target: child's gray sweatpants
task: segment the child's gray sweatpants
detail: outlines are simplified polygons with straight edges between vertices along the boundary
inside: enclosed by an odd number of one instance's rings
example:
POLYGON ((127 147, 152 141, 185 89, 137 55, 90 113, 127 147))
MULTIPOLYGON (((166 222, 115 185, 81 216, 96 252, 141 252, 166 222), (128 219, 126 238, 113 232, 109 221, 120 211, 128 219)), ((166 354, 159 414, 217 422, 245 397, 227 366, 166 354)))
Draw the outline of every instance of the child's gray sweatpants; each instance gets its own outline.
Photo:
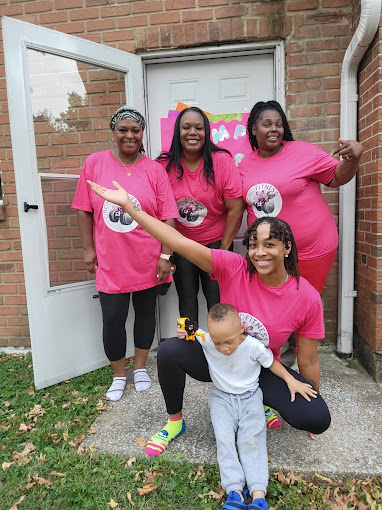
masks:
POLYGON ((246 484, 251 495, 254 490, 260 490, 266 493, 268 481, 268 463, 266 443, 266 427, 263 403, 262 392, 260 388, 255 391, 249 391, 241 395, 226 393, 214 387, 209 399, 211 418, 215 434, 217 446, 217 454, 222 486, 228 493, 233 490, 242 490, 246 484), (237 451, 235 440, 237 435, 237 451))

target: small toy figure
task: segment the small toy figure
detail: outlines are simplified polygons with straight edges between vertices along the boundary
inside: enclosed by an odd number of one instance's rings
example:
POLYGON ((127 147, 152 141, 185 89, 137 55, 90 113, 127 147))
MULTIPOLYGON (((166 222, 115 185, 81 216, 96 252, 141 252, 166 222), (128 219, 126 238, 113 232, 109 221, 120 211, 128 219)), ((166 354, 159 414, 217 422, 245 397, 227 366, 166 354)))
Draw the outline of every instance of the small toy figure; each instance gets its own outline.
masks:
POLYGON ((196 321, 192 321, 187 317, 182 317, 184 318, 179 318, 177 321, 177 328, 179 329, 183 329, 186 331, 186 335, 185 340, 190 341, 194 341, 196 336, 196 335, 201 337, 204 343, 205 341, 205 337, 203 332, 197 332, 198 326, 196 321))

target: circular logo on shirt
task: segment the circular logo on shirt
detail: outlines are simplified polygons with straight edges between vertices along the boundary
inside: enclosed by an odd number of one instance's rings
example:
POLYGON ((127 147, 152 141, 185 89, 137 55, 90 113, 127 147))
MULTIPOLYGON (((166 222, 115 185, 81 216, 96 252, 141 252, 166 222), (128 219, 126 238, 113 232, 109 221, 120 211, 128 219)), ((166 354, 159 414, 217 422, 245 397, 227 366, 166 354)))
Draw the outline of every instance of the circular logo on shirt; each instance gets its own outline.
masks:
POLYGON ((240 312, 239 314, 241 322, 244 326, 244 331, 246 334, 254 337, 266 346, 270 345, 269 344, 269 335, 267 330, 263 324, 258 319, 247 313, 240 312))
MULTIPOLYGON (((136 221, 126 212, 119 206, 105 200, 102 211, 103 217, 106 225, 112 230, 116 232, 125 233, 129 232, 135 229, 138 225, 136 221)), ((140 205, 139 201, 133 195, 129 194, 130 199, 134 205, 140 205)))
POLYGON ((178 215, 179 213, 178 220, 179 222, 189 227, 194 227, 200 225, 203 221, 207 214, 207 207, 202 203, 195 199, 191 197, 183 197, 177 201, 178 215))
POLYGON ((260 218, 266 216, 276 216, 280 213, 282 206, 282 198, 278 190, 273 185, 265 183, 260 183, 250 188, 247 193, 246 199, 247 203, 251 205, 257 218, 260 218))

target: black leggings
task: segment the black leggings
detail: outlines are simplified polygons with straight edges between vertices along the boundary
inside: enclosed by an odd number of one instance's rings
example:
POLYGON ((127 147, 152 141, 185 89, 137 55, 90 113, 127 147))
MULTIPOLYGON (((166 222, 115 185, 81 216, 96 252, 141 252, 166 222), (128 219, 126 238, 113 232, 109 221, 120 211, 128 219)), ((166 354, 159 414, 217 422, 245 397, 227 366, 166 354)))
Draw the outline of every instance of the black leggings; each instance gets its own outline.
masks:
MULTIPOLYGON (((174 275, 174 280, 179 300, 179 312, 181 317, 186 317, 198 322, 198 304, 199 278, 202 286, 202 290, 207 302, 207 306, 208 310, 215 304, 220 302, 220 293, 217 281, 211 279, 208 273, 205 272, 179 254, 174 253, 173 257, 176 268, 174 275)), ((214 249, 219 249, 221 241, 219 240, 205 245, 209 248, 214 249)), ((230 248, 232 251, 233 245, 230 248)))
MULTIPOLYGON (((206 382, 211 381, 207 362, 201 346, 198 341, 187 341, 176 338, 169 338, 162 342, 158 351, 158 375, 168 414, 175 414, 181 411, 183 406, 183 396, 186 378, 186 374, 196 380, 206 382)), ((295 428, 318 434, 328 429, 331 419, 327 405, 320 395, 308 402, 298 393, 293 404, 287 384, 280 378, 267 369, 262 368, 259 379, 259 384, 263 394, 264 404, 269 406, 278 411, 285 421, 295 428)), ((286 367, 288 371, 297 379, 304 382, 309 382, 296 372, 286 367)))
POLYGON ((136 348, 147 350, 151 347, 153 341, 156 323, 155 309, 158 292, 158 285, 151 288, 136 292, 119 294, 110 294, 99 292, 103 321, 103 339, 105 354, 110 361, 117 361, 126 356, 126 330, 125 325, 128 313, 131 293, 135 315, 134 326, 134 344, 136 348))

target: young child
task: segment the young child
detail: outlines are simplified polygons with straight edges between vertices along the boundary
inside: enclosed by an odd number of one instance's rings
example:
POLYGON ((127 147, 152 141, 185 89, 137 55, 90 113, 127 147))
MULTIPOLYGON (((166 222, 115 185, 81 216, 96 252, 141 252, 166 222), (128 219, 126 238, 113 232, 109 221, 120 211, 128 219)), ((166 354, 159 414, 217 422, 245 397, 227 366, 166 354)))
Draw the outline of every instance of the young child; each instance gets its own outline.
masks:
MULTIPOLYGON (((214 385, 209 401, 211 417, 217 444, 217 453, 222 485, 229 497, 221 510, 268 510, 265 498, 268 481, 268 464, 266 444, 266 429, 262 393, 258 383, 261 366, 270 370, 285 381, 291 393, 291 401, 295 401, 295 394, 299 393, 310 402, 310 397, 315 398, 317 393, 310 385, 297 380, 278 361, 274 360, 272 351, 254 337, 245 334, 238 312, 231 304, 219 303, 210 308, 207 321, 208 333, 198 330, 203 336, 196 335, 202 347, 209 366, 210 375, 214 385), (253 501, 247 506, 244 500, 243 490, 246 484, 253 501)), ((177 335, 180 339, 186 337, 186 331, 178 328, 177 335)))

